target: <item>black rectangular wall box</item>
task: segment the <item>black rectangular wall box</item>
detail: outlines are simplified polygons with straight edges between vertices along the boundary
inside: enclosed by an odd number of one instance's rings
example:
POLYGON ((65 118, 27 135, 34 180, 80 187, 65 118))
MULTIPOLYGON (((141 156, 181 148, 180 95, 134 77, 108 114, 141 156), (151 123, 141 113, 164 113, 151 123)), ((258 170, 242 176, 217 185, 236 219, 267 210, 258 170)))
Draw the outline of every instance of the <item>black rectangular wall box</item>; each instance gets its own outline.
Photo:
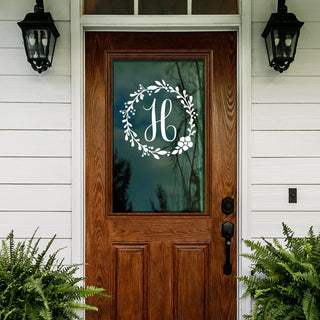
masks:
POLYGON ((297 203, 297 188, 289 188, 289 203, 297 203))

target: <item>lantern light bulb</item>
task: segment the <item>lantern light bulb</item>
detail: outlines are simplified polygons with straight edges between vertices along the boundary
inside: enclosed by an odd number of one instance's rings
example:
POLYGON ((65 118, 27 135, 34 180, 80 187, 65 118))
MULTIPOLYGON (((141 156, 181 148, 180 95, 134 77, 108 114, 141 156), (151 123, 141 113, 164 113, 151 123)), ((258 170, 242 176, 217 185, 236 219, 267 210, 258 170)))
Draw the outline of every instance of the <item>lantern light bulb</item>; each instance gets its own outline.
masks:
POLYGON ((292 37, 290 35, 286 35, 285 42, 285 46, 290 47, 292 43, 292 37))
POLYGON ((36 41, 35 37, 33 34, 29 36, 28 39, 30 45, 33 46, 35 45, 36 41))
POLYGON ((48 39, 46 38, 42 38, 42 44, 43 46, 47 46, 48 44, 48 39))
POLYGON ((280 41, 280 40, 277 36, 275 39, 275 46, 278 46, 280 41))

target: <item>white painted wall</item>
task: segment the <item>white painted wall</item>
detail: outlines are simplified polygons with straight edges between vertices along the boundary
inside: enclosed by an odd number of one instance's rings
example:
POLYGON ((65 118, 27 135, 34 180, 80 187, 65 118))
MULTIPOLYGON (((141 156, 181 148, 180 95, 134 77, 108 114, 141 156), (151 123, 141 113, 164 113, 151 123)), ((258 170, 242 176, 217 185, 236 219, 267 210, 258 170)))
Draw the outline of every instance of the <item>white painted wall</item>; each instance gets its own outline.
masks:
POLYGON ((33 11, 35 0, 0 0, 0 156, 0 238, 5 238, 12 228, 15 232, 15 236, 20 239, 25 239, 30 237, 35 229, 39 227, 37 236, 48 239, 57 234, 53 250, 62 247, 67 247, 59 256, 65 258, 65 263, 71 263, 71 138, 70 39, 70 0, 59 0, 59 6, 55 0, 45 0, 45 10, 51 12, 61 36, 58 40, 52 68, 40 75, 34 72, 26 60, 20 29, 16 23, 23 19, 26 13, 33 11))
POLYGON ((261 33, 271 13, 276 11, 277 1, 253 0, 252 5, 252 160, 251 174, 252 180, 252 200, 251 223, 252 237, 282 237, 281 221, 286 222, 296 231, 297 235, 304 235, 310 226, 314 225, 316 230, 320 231, 320 39, 318 35, 320 31, 320 2, 316 0, 287 0, 288 11, 295 13, 298 19, 305 22, 302 28, 295 60, 287 71, 282 74, 274 71, 268 65, 264 42, 261 33), (298 204, 288 204, 288 187, 297 187, 298 204))

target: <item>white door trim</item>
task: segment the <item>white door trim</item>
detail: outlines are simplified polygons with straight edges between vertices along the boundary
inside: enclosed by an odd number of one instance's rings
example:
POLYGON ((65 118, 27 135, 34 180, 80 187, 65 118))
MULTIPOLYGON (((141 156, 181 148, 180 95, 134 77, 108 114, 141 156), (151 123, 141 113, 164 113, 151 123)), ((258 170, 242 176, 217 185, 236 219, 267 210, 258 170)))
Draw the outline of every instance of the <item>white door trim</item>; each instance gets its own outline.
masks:
POLYGON ((170 15, 155 16, 149 15, 129 15, 131 16, 124 15, 120 16, 114 15, 83 15, 81 18, 81 24, 86 31, 128 31, 132 32, 137 31, 170 31, 174 32, 181 31, 211 31, 230 30, 230 28, 238 28, 241 24, 241 15, 180 15, 176 16, 170 15))
MULTIPOLYGON (((126 16, 82 15, 82 0, 71 0, 71 77, 72 99, 72 263, 85 263, 85 124, 84 101, 84 73, 85 69, 84 56, 84 35, 86 31, 121 31, 125 32, 144 31, 166 31, 170 32, 207 31, 237 31, 238 37, 238 240, 238 253, 242 253, 246 250, 241 240, 251 238, 250 221, 250 208, 251 198, 250 185, 251 125, 251 0, 239 0, 240 15, 192 15, 170 16, 126 16)), ((242 319, 242 315, 249 313, 251 306, 250 299, 238 299, 238 320, 242 319)), ((238 261, 238 274, 243 275, 249 272, 248 262, 239 256, 238 261)), ((238 297, 240 298, 244 290, 242 286, 238 283, 238 297)))

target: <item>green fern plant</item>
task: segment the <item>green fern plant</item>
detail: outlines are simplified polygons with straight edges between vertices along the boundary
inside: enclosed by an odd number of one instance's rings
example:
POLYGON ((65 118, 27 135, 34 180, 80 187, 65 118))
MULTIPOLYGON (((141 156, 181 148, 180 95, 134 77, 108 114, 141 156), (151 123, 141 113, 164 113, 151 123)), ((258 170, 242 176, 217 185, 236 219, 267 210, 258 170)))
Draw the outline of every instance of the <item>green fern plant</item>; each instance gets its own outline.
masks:
POLYGON ((30 240, 15 244, 13 230, 8 236, 6 241, 2 240, 2 246, 0 252, 0 320, 58 320, 81 319, 77 313, 80 310, 93 310, 97 311, 97 308, 86 304, 80 301, 90 296, 97 295, 106 298, 110 297, 103 293, 104 289, 91 286, 84 286, 78 284, 84 282, 84 277, 77 277, 76 274, 79 269, 80 265, 63 266, 63 260, 57 260, 57 255, 60 249, 48 256, 48 251, 54 241, 55 236, 49 241, 45 249, 40 252, 39 247, 40 239, 35 239, 36 231, 30 240))
POLYGON ((320 234, 316 236, 311 226, 307 236, 302 238, 295 237, 293 232, 287 225, 283 223, 283 234, 285 238, 285 242, 282 246, 277 239, 273 239, 273 243, 262 238, 264 243, 247 240, 245 241, 246 245, 250 248, 252 253, 241 255, 253 261, 251 276, 244 276, 237 278, 248 286, 244 296, 250 295, 254 298, 255 302, 251 315, 247 315, 245 319, 260 320, 270 319, 275 320, 320 320, 320 234))

